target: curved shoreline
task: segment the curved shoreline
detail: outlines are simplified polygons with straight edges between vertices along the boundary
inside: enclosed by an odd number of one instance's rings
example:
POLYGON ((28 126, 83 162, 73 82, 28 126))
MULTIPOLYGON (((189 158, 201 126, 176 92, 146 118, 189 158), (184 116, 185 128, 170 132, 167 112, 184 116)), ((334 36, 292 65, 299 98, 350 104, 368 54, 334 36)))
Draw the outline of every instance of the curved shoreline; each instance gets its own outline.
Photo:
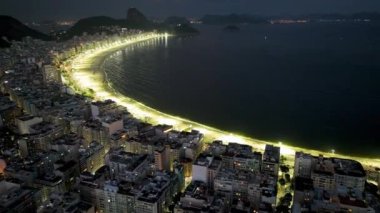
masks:
POLYGON ((131 44, 156 39, 164 39, 165 36, 161 34, 153 34, 137 39, 132 42, 117 43, 110 46, 83 53, 76 56, 72 62, 72 66, 75 71, 72 74, 72 80, 80 85, 82 90, 91 89, 95 92, 95 97, 100 100, 111 99, 117 103, 128 108, 128 111, 135 117, 153 124, 166 124, 173 125, 174 129, 182 130, 192 128, 198 130, 204 134, 206 142, 211 142, 216 139, 221 140, 225 143, 232 142, 247 144, 260 151, 263 150, 266 144, 276 145, 281 147, 281 154, 286 156, 289 160, 294 158, 295 151, 301 151, 314 155, 318 155, 322 154, 328 157, 335 157, 351 159, 359 161, 364 165, 369 166, 380 167, 380 159, 367 158, 328 153, 321 151, 290 146, 284 144, 265 141, 239 135, 235 135, 229 132, 210 127, 193 121, 161 112, 143 104, 131 98, 122 95, 106 83, 103 75, 102 64, 107 56, 116 51, 122 49, 131 44))

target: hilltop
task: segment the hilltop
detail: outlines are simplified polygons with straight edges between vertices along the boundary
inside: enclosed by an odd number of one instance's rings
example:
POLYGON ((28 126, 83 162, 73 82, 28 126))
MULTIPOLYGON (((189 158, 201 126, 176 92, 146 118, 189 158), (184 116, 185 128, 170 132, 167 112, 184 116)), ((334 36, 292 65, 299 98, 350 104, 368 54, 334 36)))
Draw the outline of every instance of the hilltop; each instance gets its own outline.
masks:
POLYGON ((126 25, 128 28, 137 29, 148 29, 153 27, 155 25, 150 21, 148 20, 144 14, 137 9, 135 8, 130 8, 127 13, 126 25))
POLYGON ((102 31, 106 31, 105 27, 117 26, 122 27, 126 24, 124 20, 118 20, 110 17, 104 16, 93 16, 95 17, 90 17, 81 19, 72 26, 67 32, 64 37, 64 39, 69 39, 75 36, 79 36, 86 32, 86 33, 90 34, 94 34, 102 30, 102 31))
POLYGON ((131 29, 150 29, 154 27, 153 23, 146 18, 140 11, 135 8, 129 8, 126 19, 115 19, 110 17, 104 16, 97 16, 85 18, 81 19, 71 27, 63 37, 63 39, 69 39, 75 36, 79 36, 86 32, 86 33, 90 34, 94 34, 100 32, 110 33, 109 28, 114 26, 117 27, 123 27, 131 29))

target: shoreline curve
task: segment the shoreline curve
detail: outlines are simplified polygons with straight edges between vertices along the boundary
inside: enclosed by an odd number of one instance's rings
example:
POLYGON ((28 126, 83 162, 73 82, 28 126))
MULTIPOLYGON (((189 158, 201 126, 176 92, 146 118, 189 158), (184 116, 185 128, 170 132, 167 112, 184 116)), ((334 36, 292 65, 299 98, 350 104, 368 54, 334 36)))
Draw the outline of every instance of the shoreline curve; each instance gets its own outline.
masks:
POLYGON ((322 151, 286 145, 280 142, 279 143, 255 139, 253 138, 235 134, 215 128, 183 118, 164 113, 145 105, 142 103, 121 94, 109 85, 110 82, 104 79, 104 70, 102 70, 102 64, 107 56, 132 44, 146 41, 150 41, 154 39, 167 39, 168 34, 158 34, 152 33, 143 35, 132 41, 117 42, 102 48, 90 50, 75 56, 71 63, 73 70, 71 80, 79 86, 79 92, 90 89, 94 91, 96 101, 108 99, 114 100, 118 104, 127 108, 130 113, 136 118, 146 121, 152 124, 165 124, 172 125, 174 129, 180 130, 193 129, 197 130, 204 134, 206 143, 215 140, 222 140, 224 143, 233 142, 250 145, 255 149, 262 152, 267 144, 279 146, 282 154, 289 160, 294 160, 295 152, 300 151, 317 156, 322 154, 327 157, 333 157, 357 160, 367 167, 380 167, 380 158, 369 158, 330 153, 322 151))

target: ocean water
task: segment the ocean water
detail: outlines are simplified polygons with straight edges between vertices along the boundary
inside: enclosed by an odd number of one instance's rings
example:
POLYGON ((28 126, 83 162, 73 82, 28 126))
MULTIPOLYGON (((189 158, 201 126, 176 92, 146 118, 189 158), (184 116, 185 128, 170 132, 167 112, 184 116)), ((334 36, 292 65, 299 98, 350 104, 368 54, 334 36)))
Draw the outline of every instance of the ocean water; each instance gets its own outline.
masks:
POLYGON ((119 92, 142 102, 163 112, 179 116, 225 130, 264 140, 279 141, 288 144, 327 151, 334 149, 339 153, 350 154, 361 156, 380 156, 380 23, 311 23, 288 25, 242 25, 239 32, 224 32, 221 26, 197 26, 201 32, 198 36, 188 37, 173 37, 140 43, 114 53, 105 60, 104 68, 113 87, 119 92))

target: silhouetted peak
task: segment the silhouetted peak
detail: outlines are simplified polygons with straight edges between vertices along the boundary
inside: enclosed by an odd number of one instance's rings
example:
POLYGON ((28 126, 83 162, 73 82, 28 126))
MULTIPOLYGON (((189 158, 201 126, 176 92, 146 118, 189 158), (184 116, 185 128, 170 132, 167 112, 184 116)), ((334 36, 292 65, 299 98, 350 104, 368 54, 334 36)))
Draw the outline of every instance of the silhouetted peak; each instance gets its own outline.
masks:
POLYGON ((143 13, 142 13, 136 8, 129 8, 127 14, 127 20, 128 24, 135 25, 144 25, 148 23, 148 20, 143 13))

